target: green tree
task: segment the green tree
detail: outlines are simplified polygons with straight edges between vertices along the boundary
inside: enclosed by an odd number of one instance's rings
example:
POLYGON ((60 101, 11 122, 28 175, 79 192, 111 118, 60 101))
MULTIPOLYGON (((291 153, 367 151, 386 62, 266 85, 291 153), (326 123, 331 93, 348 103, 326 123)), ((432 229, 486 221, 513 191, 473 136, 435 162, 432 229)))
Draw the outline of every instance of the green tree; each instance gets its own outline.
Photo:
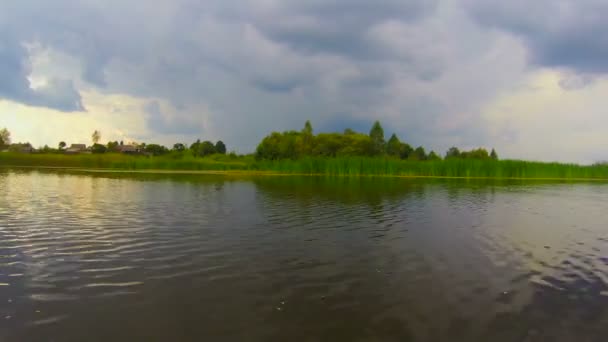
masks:
POLYGON ((168 152, 167 148, 164 146, 157 144, 149 144, 145 146, 144 151, 153 155, 156 156, 162 155, 168 152))
POLYGON ((392 134, 392 135, 388 141, 386 151, 388 155, 393 156, 400 156, 401 152, 401 147, 402 145, 396 134, 392 134))
POLYGON ((95 130, 92 135, 92 141, 94 145, 98 144, 98 143, 101 139, 101 132, 97 130, 95 130))
POLYGON ((383 154, 385 149, 384 131, 379 121, 375 121, 370 131, 369 135, 372 140, 374 149, 374 154, 377 155, 383 154))
POLYGON ((200 139, 196 139, 198 140, 196 141, 190 145, 190 149, 191 153, 195 156, 200 156, 200 151, 201 143, 200 139))
POLYGON ((461 157, 461 153, 459 149, 456 147, 452 147, 446 152, 445 159, 453 158, 457 158, 461 157))
POLYGON ((408 159, 411 160, 422 161, 427 160, 427 156, 425 150, 422 146, 418 146, 408 157, 408 159))
POLYGON ((494 160, 498 160, 498 156, 494 148, 491 151, 490 158, 494 160))
POLYGON ((296 138, 297 152, 298 155, 310 155, 313 149, 314 135, 313 126, 312 128, 311 122, 307 120, 299 138, 296 138))
POLYGON ((224 154, 226 154, 226 145, 220 140, 216 142, 215 147, 215 153, 224 154))
POLYGON ((180 152, 181 152, 185 151, 186 147, 183 143, 177 143, 173 145, 173 151, 180 152))
POLYGON ((470 151, 464 151, 460 153, 460 158, 467 159, 489 159, 490 157, 487 151, 488 150, 486 150, 482 148, 477 148, 479 149, 474 149, 470 151))
POLYGON ((282 138, 282 134, 278 132, 273 132, 264 138, 260 143, 256 149, 255 158, 257 159, 261 159, 276 160, 281 158, 279 147, 280 142, 282 138))
POLYGON ((312 126, 309 120, 308 119, 305 123, 305 126, 303 130, 302 129, 302 133, 308 135, 312 136, 314 134, 312 126))
POLYGON ((400 148, 400 158, 403 159, 409 159, 409 157, 414 151, 414 150, 409 144, 405 143, 401 143, 400 148))
POLYGON ((11 133, 5 128, 1 129, 0 130, 0 148, 4 148, 10 146, 11 144, 11 133))
POLYGON ((431 151, 428 155, 428 160, 434 161, 437 160, 441 160, 441 158, 438 154, 437 155, 435 151, 431 151))
POLYGON ((64 141, 60 141, 62 142, 59 142, 58 147, 59 150, 63 150, 67 145, 64 141))
POLYGON ((106 152, 107 150, 106 146, 102 145, 103 144, 99 144, 95 143, 91 148, 91 152, 95 154, 101 154, 106 152))
POLYGON ((216 153, 215 145, 211 142, 209 141, 205 141, 201 143, 199 151, 199 155, 201 156, 205 156, 210 155, 216 153))
POLYGON ((343 133, 345 135, 350 135, 357 134, 354 130, 350 128, 346 128, 343 133))
POLYGON ((107 151, 112 152, 116 152, 118 150, 119 142, 117 141, 113 141, 115 142, 108 142, 107 145, 107 151))

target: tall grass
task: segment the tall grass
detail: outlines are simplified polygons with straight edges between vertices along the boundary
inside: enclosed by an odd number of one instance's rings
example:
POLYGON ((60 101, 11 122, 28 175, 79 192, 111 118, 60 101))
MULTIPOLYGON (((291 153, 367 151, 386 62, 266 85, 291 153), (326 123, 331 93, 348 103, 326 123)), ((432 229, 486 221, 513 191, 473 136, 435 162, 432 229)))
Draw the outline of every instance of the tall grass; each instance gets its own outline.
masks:
POLYGON ((496 161, 492 160, 452 159, 441 161, 409 161, 387 158, 346 157, 340 158, 305 158, 297 160, 263 161, 256 161, 251 156, 235 158, 219 155, 203 158, 196 158, 186 155, 173 155, 158 157, 132 156, 117 154, 86 155, 26 154, 0 153, 0 166, 57 167, 96 168, 128 170, 192 170, 225 171, 237 170, 250 171, 264 171, 289 174, 308 174, 338 176, 393 176, 438 177, 493 178, 543 178, 566 179, 608 179, 608 165, 585 166, 574 164, 548 163, 513 160, 496 161))
POLYGON ((308 159, 257 162, 259 169, 275 171, 285 173, 322 174, 345 176, 374 175, 397 176, 455 177, 476 178, 542 178, 571 179, 575 178, 608 179, 608 166, 603 165, 585 166, 573 164, 550 163, 509 160, 498 161, 490 160, 454 159, 435 161, 407 161, 385 158, 306 158, 308 159))
POLYGON ((207 158, 196 158, 189 155, 172 155, 159 157, 135 156, 111 153, 103 154, 86 154, 74 155, 52 154, 34 154, 0 153, 0 166, 33 167, 59 167, 82 168, 95 168, 129 170, 217 170, 221 171, 226 170, 246 170, 248 165, 254 160, 251 158, 244 158, 234 159, 224 156, 219 155, 207 158))

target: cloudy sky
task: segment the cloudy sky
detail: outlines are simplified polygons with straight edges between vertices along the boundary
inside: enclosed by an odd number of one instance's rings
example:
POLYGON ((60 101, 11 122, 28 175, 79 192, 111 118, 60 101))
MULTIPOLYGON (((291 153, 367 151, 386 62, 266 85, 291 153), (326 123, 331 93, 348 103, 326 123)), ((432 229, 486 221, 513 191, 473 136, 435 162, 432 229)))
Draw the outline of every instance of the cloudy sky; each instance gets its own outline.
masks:
POLYGON ((366 132, 374 120, 381 120, 387 134, 396 133, 410 144, 444 152, 449 146, 496 148, 502 157, 582 162, 608 160, 608 20, 608 2, 601 0, 198 0, 3 0, 0 4, 0 127, 8 127, 15 141, 31 141, 34 145, 89 142, 93 129, 101 129, 103 139, 165 143, 191 142, 197 138, 225 141, 229 148, 248 153, 269 130, 299 129, 310 118, 316 131, 341 131, 347 127, 366 132))

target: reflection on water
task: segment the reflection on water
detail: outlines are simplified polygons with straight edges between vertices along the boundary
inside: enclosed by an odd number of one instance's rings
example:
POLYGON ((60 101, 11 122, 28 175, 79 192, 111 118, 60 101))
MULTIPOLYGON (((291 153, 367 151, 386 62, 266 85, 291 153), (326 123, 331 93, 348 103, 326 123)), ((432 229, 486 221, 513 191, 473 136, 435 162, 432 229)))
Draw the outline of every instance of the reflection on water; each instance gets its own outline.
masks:
POLYGON ((608 328, 608 232, 606 228, 608 186, 602 184, 500 183, 449 181, 419 181, 386 179, 338 179, 275 177, 243 179, 191 176, 100 176, 0 171, 0 340, 113 341, 117 340, 304 341, 604 341, 608 328))

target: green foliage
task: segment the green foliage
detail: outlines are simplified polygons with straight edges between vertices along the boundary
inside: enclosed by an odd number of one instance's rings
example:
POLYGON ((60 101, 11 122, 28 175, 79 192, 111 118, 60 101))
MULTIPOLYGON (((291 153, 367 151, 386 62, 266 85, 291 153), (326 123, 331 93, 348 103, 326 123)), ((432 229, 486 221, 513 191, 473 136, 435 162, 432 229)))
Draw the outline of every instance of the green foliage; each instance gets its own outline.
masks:
POLYGON ((221 141, 217 141, 215 145, 215 149, 216 153, 222 154, 226 154, 226 145, 220 140, 221 141))
POLYGON ((58 148, 60 150, 66 149, 64 148, 68 145, 63 141, 61 141, 60 143, 59 141, 58 148))
POLYGON ((313 149, 314 143, 314 131, 310 122, 307 120, 303 129, 301 133, 301 137, 298 139, 297 144, 298 154, 303 155, 311 155, 313 149))
POLYGON ((486 149, 480 148, 479 148, 469 151, 464 151, 460 153, 460 158, 469 159, 490 159, 490 156, 486 149))
POLYGON ((440 156, 435 153, 437 152, 431 151, 428 155, 428 156, 427 160, 434 161, 441 160, 441 158, 440 156))
POLYGON ((166 154, 170 151, 164 146, 157 144, 149 144, 145 146, 144 151, 155 156, 158 156, 166 154))
POLYGON ((458 158, 465 159, 477 159, 486 160, 490 159, 497 160, 498 158, 495 150, 493 148, 491 154, 487 152, 487 150, 483 148, 479 148, 468 151, 461 151, 455 147, 451 147, 446 153, 446 159, 458 158))
POLYGON ((284 159, 295 159, 303 154, 303 142, 302 133, 294 131, 282 132, 284 133, 274 132, 264 138, 257 148, 255 155, 257 159, 267 159, 271 160, 284 159))
POLYGON ((401 143, 400 146, 400 158, 403 159, 409 159, 409 157, 414 151, 414 150, 409 144, 405 143, 401 143))
POLYGON ((0 129, 0 148, 5 148, 11 145, 11 134, 9 130, 5 128, 2 129, 0 129))
POLYGON ((110 152, 116 152, 118 149, 119 143, 116 141, 112 142, 108 142, 107 145, 107 151, 110 152))
POLYGON ((397 134, 392 134, 387 144, 387 148, 386 150, 387 154, 391 156, 395 156, 399 157, 401 154, 402 145, 399 139, 396 135, 397 134))
POLYGON ((374 155, 378 155, 383 154, 385 150, 384 131, 379 121, 375 121, 370 131, 369 135, 372 140, 373 145, 373 149, 374 155))
POLYGON ((608 165, 583 166, 571 164, 545 163, 507 160, 501 161, 453 158, 449 159, 421 162, 417 160, 399 160, 392 158, 346 157, 329 158, 308 157, 295 160, 261 161, 255 162, 255 169, 273 171, 283 173, 308 174, 336 176, 395 176, 418 177, 447 177, 470 178, 522 178, 539 179, 543 178, 562 179, 601 179, 608 180, 608 165))
POLYGON ((205 141, 201 142, 200 139, 193 143, 190 147, 190 149, 193 155, 199 157, 204 157, 216 153, 216 147, 213 143, 209 141, 205 141))
POLYGON ((205 142, 201 143, 199 151, 199 156, 203 156, 202 157, 216 153, 216 149, 214 144, 210 141, 203 141, 205 142))
POLYGON ((182 143, 177 143, 173 145, 173 147, 172 151, 181 152, 185 151, 186 150, 186 146, 182 143))
POLYGON ((91 148, 91 152, 95 154, 101 154, 106 152, 107 151, 107 147, 103 145, 95 143, 91 148))
POLYGON ((456 147, 451 147, 446 153, 445 157, 446 159, 455 158, 459 158, 460 156, 460 150, 456 147))
POLYGON ((423 161, 427 160, 427 156, 425 150, 421 145, 420 147, 418 147, 413 151, 409 154, 407 159, 411 161, 423 161))
POLYGON ((317 157, 305 157, 295 160, 288 159, 278 160, 255 160, 252 155, 238 157, 216 154, 200 158, 181 153, 177 159, 173 154, 154 157, 110 153, 106 154, 81 154, 77 155, 47 154, 0 153, 0 165, 23 166, 47 166, 58 167, 103 168, 125 170, 189 170, 226 171, 233 170, 297 174, 311 174, 333 176, 394 176, 417 177, 443 177, 525 179, 597 179, 608 180, 608 165, 583 166, 574 164, 545 163, 510 160, 495 161, 490 159, 485 160, 452 158, 452 159, 421 162, 390 158, 347 156, 333 158, 317 157))
POLYGON ((314 132, 311 124, 309 120, 307 120, 305 124, 305 126, 302 132, 302 134, 311 136, 314 135, 314 132))

